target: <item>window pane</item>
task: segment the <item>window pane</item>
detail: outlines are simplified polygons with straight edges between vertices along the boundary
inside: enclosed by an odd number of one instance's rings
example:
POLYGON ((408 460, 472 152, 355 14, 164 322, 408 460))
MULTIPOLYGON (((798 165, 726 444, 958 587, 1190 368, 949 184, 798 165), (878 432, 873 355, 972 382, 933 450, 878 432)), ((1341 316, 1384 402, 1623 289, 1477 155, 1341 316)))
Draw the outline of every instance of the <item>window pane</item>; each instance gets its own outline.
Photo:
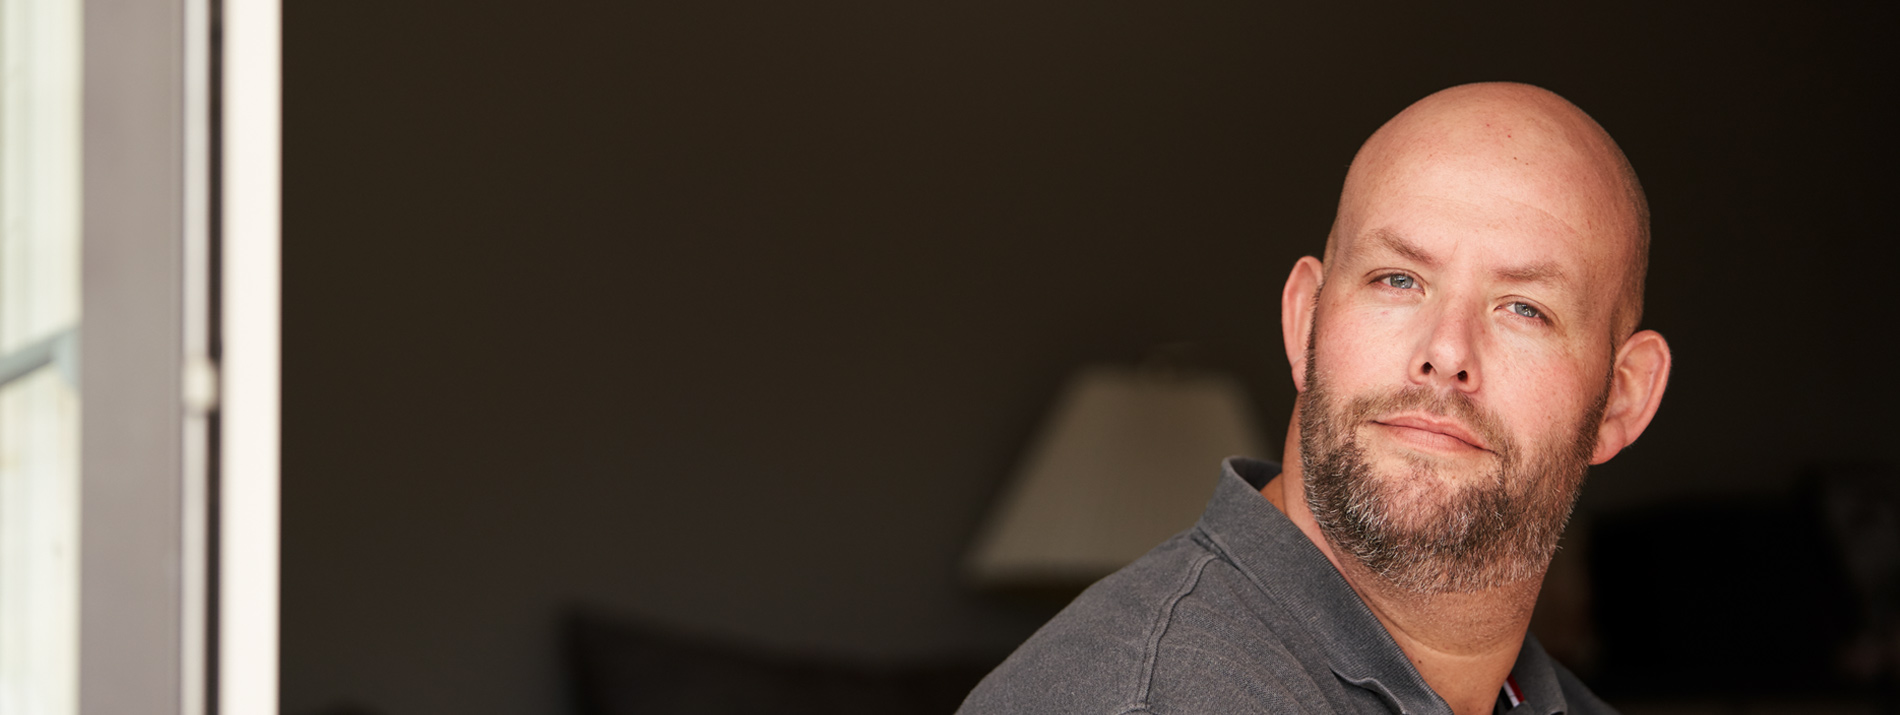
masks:
POLYGON ((78 577, 78 464, 79 406, 76 382, 77 355, 71 337, 79 319, 79 206, 80 8, 77 0, 0 0, 0 362, 33 370, 0 375, 12 379, 0 385, 0 714, 69 715, 76 712, 78 577))

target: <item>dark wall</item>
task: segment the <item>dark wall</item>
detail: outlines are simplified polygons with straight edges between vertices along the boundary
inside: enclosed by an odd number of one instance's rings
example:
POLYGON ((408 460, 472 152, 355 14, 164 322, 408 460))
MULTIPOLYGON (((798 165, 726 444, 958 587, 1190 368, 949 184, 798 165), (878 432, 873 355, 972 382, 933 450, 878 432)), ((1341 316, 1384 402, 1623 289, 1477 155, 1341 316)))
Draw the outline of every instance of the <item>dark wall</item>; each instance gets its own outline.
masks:
POLYGON ((1196 342, 1203 362, 1247 380, 1277 446, 1293 396, 1277 333, 1277 293, 1294 259, 1320 249, 1346 165, 1363 137, 1411 101, 1456 82, 1514 78, 1555 89, 1588 110, 1620 140, 1651 192, 1655 237, 1647 324, 1670 337, 1678 361, 1664 409, 1642 442, 1593 475, 1585 513, 1688 493, 1773 489, 1812 459, 1889 459, 1894 417, 1895 246, 1885 204, 1896 189, 1884 20, 1859 9, 1662 8, 1645 3, 1495 4, 1452 10, 1376 5, 1028 1, 974 3, 290 3, 286 8, 283 700, 290 715, 350 700, 394 714, 551 712, 561 703, 553 614, 567 602, 783 646, 882 656, 1005 649, 1036 626, 1033 616, 963 593, 954 576, 959 553, 1064 375, 1086 361, 1134 361, 1159 342, 1196 342))

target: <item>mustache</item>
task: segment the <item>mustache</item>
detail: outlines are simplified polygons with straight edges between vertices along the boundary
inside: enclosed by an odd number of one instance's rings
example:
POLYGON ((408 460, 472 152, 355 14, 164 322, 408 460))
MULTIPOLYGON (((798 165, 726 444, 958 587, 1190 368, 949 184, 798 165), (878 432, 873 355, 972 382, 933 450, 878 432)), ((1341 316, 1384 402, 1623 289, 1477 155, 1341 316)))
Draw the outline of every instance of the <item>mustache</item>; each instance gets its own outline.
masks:
POLYGON ((1468 396, 1461 393, 1441 391, 1418 385, 1411 385, 1388 393, 1362 396, 1352 399, 1347 408, 1348 424, 1356 425, 1395 413, 1414 411, 1427 413, 1437 417, 1456 420, 1487 443, 1502 458, 1508 462, 1516 455, 1516 446, 1497 415, 1479 406, 1468 396))

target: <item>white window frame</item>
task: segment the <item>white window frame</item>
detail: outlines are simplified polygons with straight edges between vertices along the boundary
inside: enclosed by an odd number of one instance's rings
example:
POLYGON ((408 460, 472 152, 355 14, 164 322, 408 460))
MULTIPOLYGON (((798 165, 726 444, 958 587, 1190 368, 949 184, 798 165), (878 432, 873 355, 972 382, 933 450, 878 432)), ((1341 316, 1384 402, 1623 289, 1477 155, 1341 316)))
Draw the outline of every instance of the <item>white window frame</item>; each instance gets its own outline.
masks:
POLYGON ((79 713, 274 713, 277 706, 279 231, 279 6, 276 0, 85 0, 83 106, 82 393, 79 713))

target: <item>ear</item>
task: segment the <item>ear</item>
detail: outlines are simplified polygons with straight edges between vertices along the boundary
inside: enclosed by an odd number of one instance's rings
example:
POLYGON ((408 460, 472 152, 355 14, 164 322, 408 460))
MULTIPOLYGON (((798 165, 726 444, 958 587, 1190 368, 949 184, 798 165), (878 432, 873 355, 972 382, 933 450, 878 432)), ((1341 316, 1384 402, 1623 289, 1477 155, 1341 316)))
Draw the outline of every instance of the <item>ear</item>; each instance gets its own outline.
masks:
POLYGON ((1609 460, 1634 441, 1646 428, 1658 409, 1666 387, 1671 366, 1671 354, 1665 339, 1655 331, 1645 330, 1632 335, 1619 349, 1614 365, 1612 383, 1591 464, 1600 464, 1609 460))
POLYGON ((1312 323, 1315 312, 1317 293, 1323 281, 1323 266, 1319 259, 1307 256, 1297 260, 1282 292, 1282 319, 1283 339, 1296 390, 1304 393, 1308 342, 1312 332, 1312 323))

